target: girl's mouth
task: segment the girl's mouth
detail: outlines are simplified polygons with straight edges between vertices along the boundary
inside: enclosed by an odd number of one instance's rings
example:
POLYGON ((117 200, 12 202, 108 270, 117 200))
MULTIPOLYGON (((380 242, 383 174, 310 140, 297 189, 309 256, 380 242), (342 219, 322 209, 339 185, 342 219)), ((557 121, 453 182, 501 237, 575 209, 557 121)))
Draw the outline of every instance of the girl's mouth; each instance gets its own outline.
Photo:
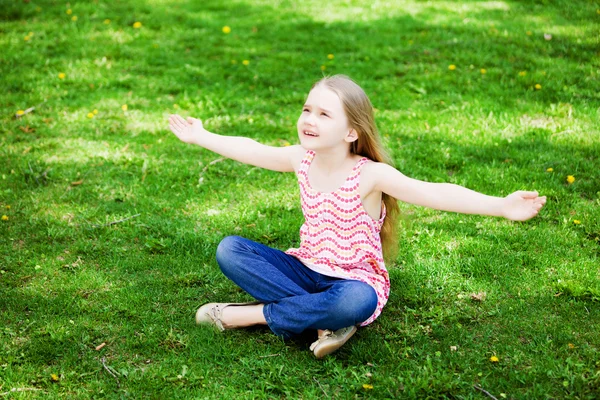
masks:
POLYGON ((316 133, 309 131, 305 130, 304 132, 303 130, 303 134, 307 136, 315 137, 319 137, 318 136, 316 133))

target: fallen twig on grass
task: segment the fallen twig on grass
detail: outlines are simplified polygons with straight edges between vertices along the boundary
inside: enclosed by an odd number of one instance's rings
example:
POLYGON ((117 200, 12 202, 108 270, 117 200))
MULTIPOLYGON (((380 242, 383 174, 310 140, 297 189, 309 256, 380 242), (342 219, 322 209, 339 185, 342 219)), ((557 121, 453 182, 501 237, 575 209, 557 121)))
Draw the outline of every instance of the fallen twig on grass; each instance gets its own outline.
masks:
POLYGON ((10 391, 2 393, 0 393, 0 396, 5 396, 9 394, 17 392, 34 391, 42 391, 42 389, 34 388, 12 388, 10 391))
POLYGON ((115 378, 117 382, 117 386, 120 387, 120 383, 118 377, 115 375, 119 373, 111 367, 107 366, 105 363, 105 357, 102 357, 101 361, 105 370, 109 372, 109 374, 115 378))
POLYGON ((273 354, 261 356, 258 357, 260 358, 264 358, 269 357, 280 356, 280 353, 276 353, 278 354, 273 354))
POLYGON ((322 386, 318 380, 314 377, 313 376, 313 380, 315 380, 315 381, 318 385, 324 394, 327 398, 330 398, 329 394, 328 396, 327 394, 322 386))
POLYGON ((203 173, 212 165, 225 160, 227 158, 220 158, 215 160, 214 160, 210 162, 210 163, 205 166, 201 172, 202 173, 203 173))
POLYGON ((481 391, 485 394, 491 398, 495 400, 499 400, 497 398, 482 388, 476 385, 473 385, 474 388, 481 391))
POLYGON ((104 226, 108 226, 120 223, 133 218, 137 217, 141 215, 140 213, 139 213, 132 216, 116 221, 105 224, 104 226))

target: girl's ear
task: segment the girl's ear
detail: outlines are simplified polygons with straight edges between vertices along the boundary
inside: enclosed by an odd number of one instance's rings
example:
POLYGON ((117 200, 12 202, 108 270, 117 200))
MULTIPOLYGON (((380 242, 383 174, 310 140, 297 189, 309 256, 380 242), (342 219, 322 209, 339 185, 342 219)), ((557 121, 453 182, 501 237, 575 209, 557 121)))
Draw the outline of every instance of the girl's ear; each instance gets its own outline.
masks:
POLYGON ((346 141, 346 142, 350 143, 356 141, 358 138, 358 134, 356 130, 355 129, 351 129, 345 139, 346 141))

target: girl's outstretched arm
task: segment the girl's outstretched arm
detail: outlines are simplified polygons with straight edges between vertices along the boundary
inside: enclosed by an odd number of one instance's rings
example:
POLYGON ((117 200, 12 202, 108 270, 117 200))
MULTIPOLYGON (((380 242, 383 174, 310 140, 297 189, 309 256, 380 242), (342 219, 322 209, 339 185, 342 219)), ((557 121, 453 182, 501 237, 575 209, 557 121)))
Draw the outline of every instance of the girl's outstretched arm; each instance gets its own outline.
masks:
POLYGON ((405 202, 440 210, 469 214, 476 214, 496 216, 500 216, 513 220, 524 221, 536 216, 546 202, 546 196, 540 197, 537 192, 517 191, 503 198, 485 195, 471 190, 458 185, 446 183, 431 183, 418 180, 407 177, 389 165, 381 163, 372 163, 369 175, 373 181, 373 188, 405 202))
POLYGON ((294 172, 294 164, 300 160, 306 151, 299 146, 277 147, 263 145, 249 138, 214 134, 204 129, 201 121, 193 118, 185 119, 178 115, 171 115, 169 119, 169 129, 183 142, 195 144, 226 157, 246 164, 281 172, 294 172))

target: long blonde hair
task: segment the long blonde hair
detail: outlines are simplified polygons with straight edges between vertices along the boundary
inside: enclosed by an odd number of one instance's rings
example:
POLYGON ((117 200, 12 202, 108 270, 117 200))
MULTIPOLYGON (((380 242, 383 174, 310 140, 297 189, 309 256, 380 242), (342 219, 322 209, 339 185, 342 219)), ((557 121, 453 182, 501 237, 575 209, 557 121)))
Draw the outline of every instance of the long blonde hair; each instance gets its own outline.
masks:
MULTIPOLYGON (((350 126, 358 132, 358 139, 350 144, 351 153, 366 157, 375 162, 381 162, 392 165, 392 161, 382 145, 380 136, 374 118, 372 104, 363 89, 347 76, 343 75, 335 75, 329 77, 325 77, 314 84, 313 88, 319 85, 323 85, 338 95, 341 101, 350 126)), ((397 233, 396 228, 400 210, 396 199, 384 193, 382 197, 387 213, 380 234, 385 262, 390 262, 395 255, 397 247, 397 233)))

